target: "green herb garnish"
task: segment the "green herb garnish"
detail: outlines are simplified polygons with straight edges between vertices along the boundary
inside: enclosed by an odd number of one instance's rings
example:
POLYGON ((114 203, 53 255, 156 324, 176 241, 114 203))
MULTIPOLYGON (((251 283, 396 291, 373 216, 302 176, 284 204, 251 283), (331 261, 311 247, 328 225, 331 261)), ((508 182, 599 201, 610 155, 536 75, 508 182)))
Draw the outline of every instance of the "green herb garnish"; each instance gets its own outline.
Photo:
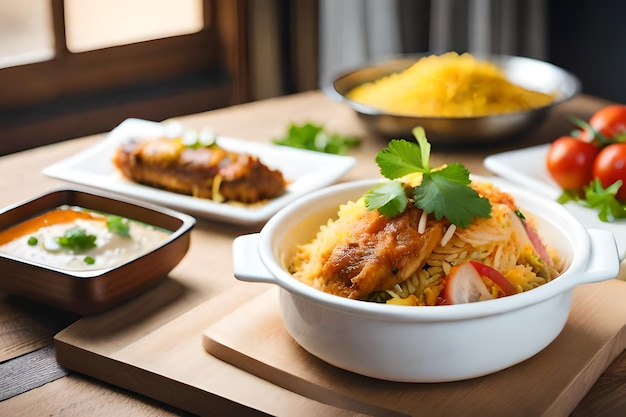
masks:
POLYGON ((94 258, 90 256, 86 256, 84 259, 84 263, 88 265, 93 265, 95 263, 95 259, 94 258))
POLYGON ((38 239, 36 237, 32 236, 28 238, 27 243, 29 246, 33 246, 37 245, 38 241, 38 239))
POLYGON ((405 187, 398 181, 389 181, 381 184, 371 190, 366 194, 365 199, 366 205, 369 210, 377 209, 383 215, 387 217, 392 217, 404 211, 408 203, 408 198, 406 194, 405 187))
POLYGON ((343 155, 347 154, 350 148, 357 146, 361 143, 361 139, 357 137, 339 135, 327 133, 322 126, 310 122, 300 125, 291 123, 288 128, 287 134, 283 138, 274 139, 273 143, 280 145, 332 154, 336 154, 343 155))
POLYGON ((109 231, 117 235, 126 237, 130 235, 130 230, 129 223, 128 219, 115 215, 107 215, 106 218, 106 225, 109 231))
POLYGON ((626 218, 626 206, 622 204, 617 200, 616 195, 622 184, 620 179, 605 189, 598 178, 594 178, 588 186, 584 187, 582 196, 575 192, 565 191, 562 193, 558 200, 559 203, 563 204, 569 201, 574 201, 585 207, 592 209, 598 212, 598 218, 604 222, 611 222, 620 218, 626 218))
POLYGON ((377 154, 376 161, 383 176, 393 181, 376 186, 365 195, 365 203, 368 210, 378 209, 385 216, 392 217, 403 212, 409 202, 428 213, 434 214, 436 219, 440 220, 444 217, 457 226, 463 228, 468 227, 475 217, 490 217, 491 205, 488 199, 479 195, 470 185, 469 171, 460 163, 455 163, 434 169, 429 166, 430 148, 423 127, 417 127, 412 131, 418 143, 401 140, 391 140, 388 146, 377 154), (408 190, 406 185, 401 182, 400 178, 417 173, 422 175, 420 184, 408 190), (407 198, 407 191, 411 194, 407 198))
POLYGON ((94 235, 87 234, 86 230, 78 226, 74 226, 66 231, 63 236, 57 238, 56 241, 61 247, 65 247, 70 249, 79 251, 86 250, 92 248, 96 246, 95 242, 97 237, 94 235))

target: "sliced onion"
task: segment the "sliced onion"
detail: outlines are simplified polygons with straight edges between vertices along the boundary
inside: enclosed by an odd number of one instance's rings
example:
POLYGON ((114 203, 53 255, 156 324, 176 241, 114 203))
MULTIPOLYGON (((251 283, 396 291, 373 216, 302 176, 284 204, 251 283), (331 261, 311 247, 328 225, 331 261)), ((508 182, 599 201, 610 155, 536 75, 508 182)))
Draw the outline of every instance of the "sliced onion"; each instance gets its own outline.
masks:
POLYGON ((489 266, 479 262, 472 260, 470 262, 474 268, 475 268, 479 275, 489 278, 492 281, 499 287, 501 288, 505 295, 512 295, 517 293, 517 289, 505 276, 495 269, 489 266))
POLYGON ((450 274, 446 277, 443 295, 446 304, 460 304, 492 299, 494 298, 485 285, 475 267, 470 263, 463 263, 452 268, 450 274))

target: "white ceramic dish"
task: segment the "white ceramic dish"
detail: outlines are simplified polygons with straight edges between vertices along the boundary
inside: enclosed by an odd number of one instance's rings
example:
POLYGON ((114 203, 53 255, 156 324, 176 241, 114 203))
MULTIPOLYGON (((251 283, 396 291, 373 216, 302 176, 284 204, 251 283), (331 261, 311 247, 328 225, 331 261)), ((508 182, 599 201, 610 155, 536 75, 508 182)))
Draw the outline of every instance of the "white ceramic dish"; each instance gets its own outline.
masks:
POLYGON ((574 287, 580 284, 601 281, 615 277, 619 269, 619 261, 613 237, 609 232, 598 230, 588 231, 560 205, 513 186, 506 186, 506 191, 512 192, 523 211, 537 217, 540 233, 549 245, 557 249, 569 265, 560 277, 542 286, 527 292, 503 298, 467 304, 426 307, 411 307, 372 303, 344 298, 319 291, 293 278, 286 268, 296 245, 309 241, 329 217, 335 217, 338 205, 357 198, 378 181, 372 180, 346 183, 328 187, 301 199, 282 210, 267 223, 260 233, 241 236, 233 242, 233 267, 236 278, 246 281, 272 283, 280 286, 280 303, 282 316, 288 331, 302 347, 328 363, 353 372, 385 380, 409 382, 437 382, 467 379, 495 372, 518 363, 538 353, 554 340, 562 330, 569 315, 574 287))
MULTIPOLYGON (((547 152, 550 145, 546 144, 492 155, 485 159, 484 164, 489 170, 512 183, 519 185, 540 195, 556 201, 561 193, 560 188, 550 177, 545 164, 547 152)), ((596 228, 610 231, 615 235, 621 260, 626 259, 626 220, 620 220, 609 223, 603 222, 599 219, 597 212, 574 202, 568 202, 563 206, 587 228, 596 228)))
POLYGON ((158 123, 137 119, 127 119, 108 134, 105 139, 86 150, 47 167, 42 171, 45 175, 86 186, 113 192, 167 206, 201 217, 226 221, 239 224, 253 224, 265 221, 290 202, 315 190, 335 182, 353 167, 355 161, 353 157, 333 155, 268 144, 262 144, 224 137, 218 137, 218 144, 230 150, 257 155, 264 163, 272 168, 281 170, 290 183, 286 194, 261 205, 248 206, 217 203, 209 200, 192 197, 134 183, 122 177, 111 162, 118 145, 133 137, 152 137, 164 134, 175 134, 176 130, 184 128, 179 124, 158 123))

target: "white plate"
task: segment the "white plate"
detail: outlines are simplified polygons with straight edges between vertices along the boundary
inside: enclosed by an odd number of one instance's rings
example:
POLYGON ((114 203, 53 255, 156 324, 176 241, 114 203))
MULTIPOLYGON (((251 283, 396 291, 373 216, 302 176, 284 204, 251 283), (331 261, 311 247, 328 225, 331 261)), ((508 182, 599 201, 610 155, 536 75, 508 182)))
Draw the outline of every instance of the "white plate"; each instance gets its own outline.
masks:
POLYGON ((217 138, 217 144, 227 149, 257 155, 262 162, 271 168, 280 170, 290 183, 285 194, 264 204, 249 206, 221 203, 166 191, 132 182, 123 178, 111 162, 119 144, 131 138, 152 137, 164 134, 171 134, 177 130, 183 129, 180 124, 157 123, 138 119, 127 119, 109 133, 105 139, 86 150, 45 168, 42 172, 48 176, 91 187, 125 195, 178 209, 201 217, 226 221, 239 224, 253 224, 268 220, 275 213, 290 202, 307 193, 335 182, 353 167, 355 159, 348 156, 339 156, 275 145, 255 143, 221 136, 217 138))
MULTIPOLYGON (((545 164, 547 152, 550 145, 548 144, 513 151, 505 152, 489 156, 484 160, 484 164, 487 169, 511 182, 524 187, 529 190, 534 191, 539 195, 555 200, 560 196, 561 190, 551 178, 545 164)), ((598 217, 597 211, 585 207, 573 202, 568 202, 564 206, 571 213, 588 229, 593 228, 607 230, 615 235, 619 253, 622 260, 626 258, 626 220, 622 219, 610 223, 602 222, 598 217)))

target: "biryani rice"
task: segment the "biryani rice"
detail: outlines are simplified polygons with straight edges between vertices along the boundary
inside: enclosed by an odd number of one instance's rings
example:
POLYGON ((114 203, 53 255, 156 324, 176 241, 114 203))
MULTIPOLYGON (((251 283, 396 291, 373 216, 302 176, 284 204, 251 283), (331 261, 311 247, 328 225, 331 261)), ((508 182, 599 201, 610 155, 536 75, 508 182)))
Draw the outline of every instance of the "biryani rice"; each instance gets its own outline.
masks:
MULTIPOLYGON (((385 290, 389 297, 388 303, 412 305, 436 305, 444 285, 444 279, 453 266, 472 260, 488 265, 501 272, 516 288, 518 292, 524 292, 546 283, 551 278, 541 276, 536 272, 543 265, 538 258, 516 213, 506 204, 492 202, 492 215, 488 218, 477 218, 467 229, 456 228, 449 241, 437 244, 423 268, 403 282, 385 290)), ((353 202, 349 202, 339 207, 337 219, 329 219, 327 224, 321 227, 315 238, 310 242, 299 246, 290 269, 294 277, 319 290, 324 284, 320 277, 320 271, 335 246, 345 243, 350 237, 355 223, 367 213, 363 198, 353 202)), ((491 184, 473 184, 478 191, 483 188, 484 194, 489 195, 491 191, 491 184)), ((497 285, 490 285, 493 297, 503 296, 502 292, 497 285)), ((555 250, 550 252, 554 264, 558 265, 559 261, 555 250)))

